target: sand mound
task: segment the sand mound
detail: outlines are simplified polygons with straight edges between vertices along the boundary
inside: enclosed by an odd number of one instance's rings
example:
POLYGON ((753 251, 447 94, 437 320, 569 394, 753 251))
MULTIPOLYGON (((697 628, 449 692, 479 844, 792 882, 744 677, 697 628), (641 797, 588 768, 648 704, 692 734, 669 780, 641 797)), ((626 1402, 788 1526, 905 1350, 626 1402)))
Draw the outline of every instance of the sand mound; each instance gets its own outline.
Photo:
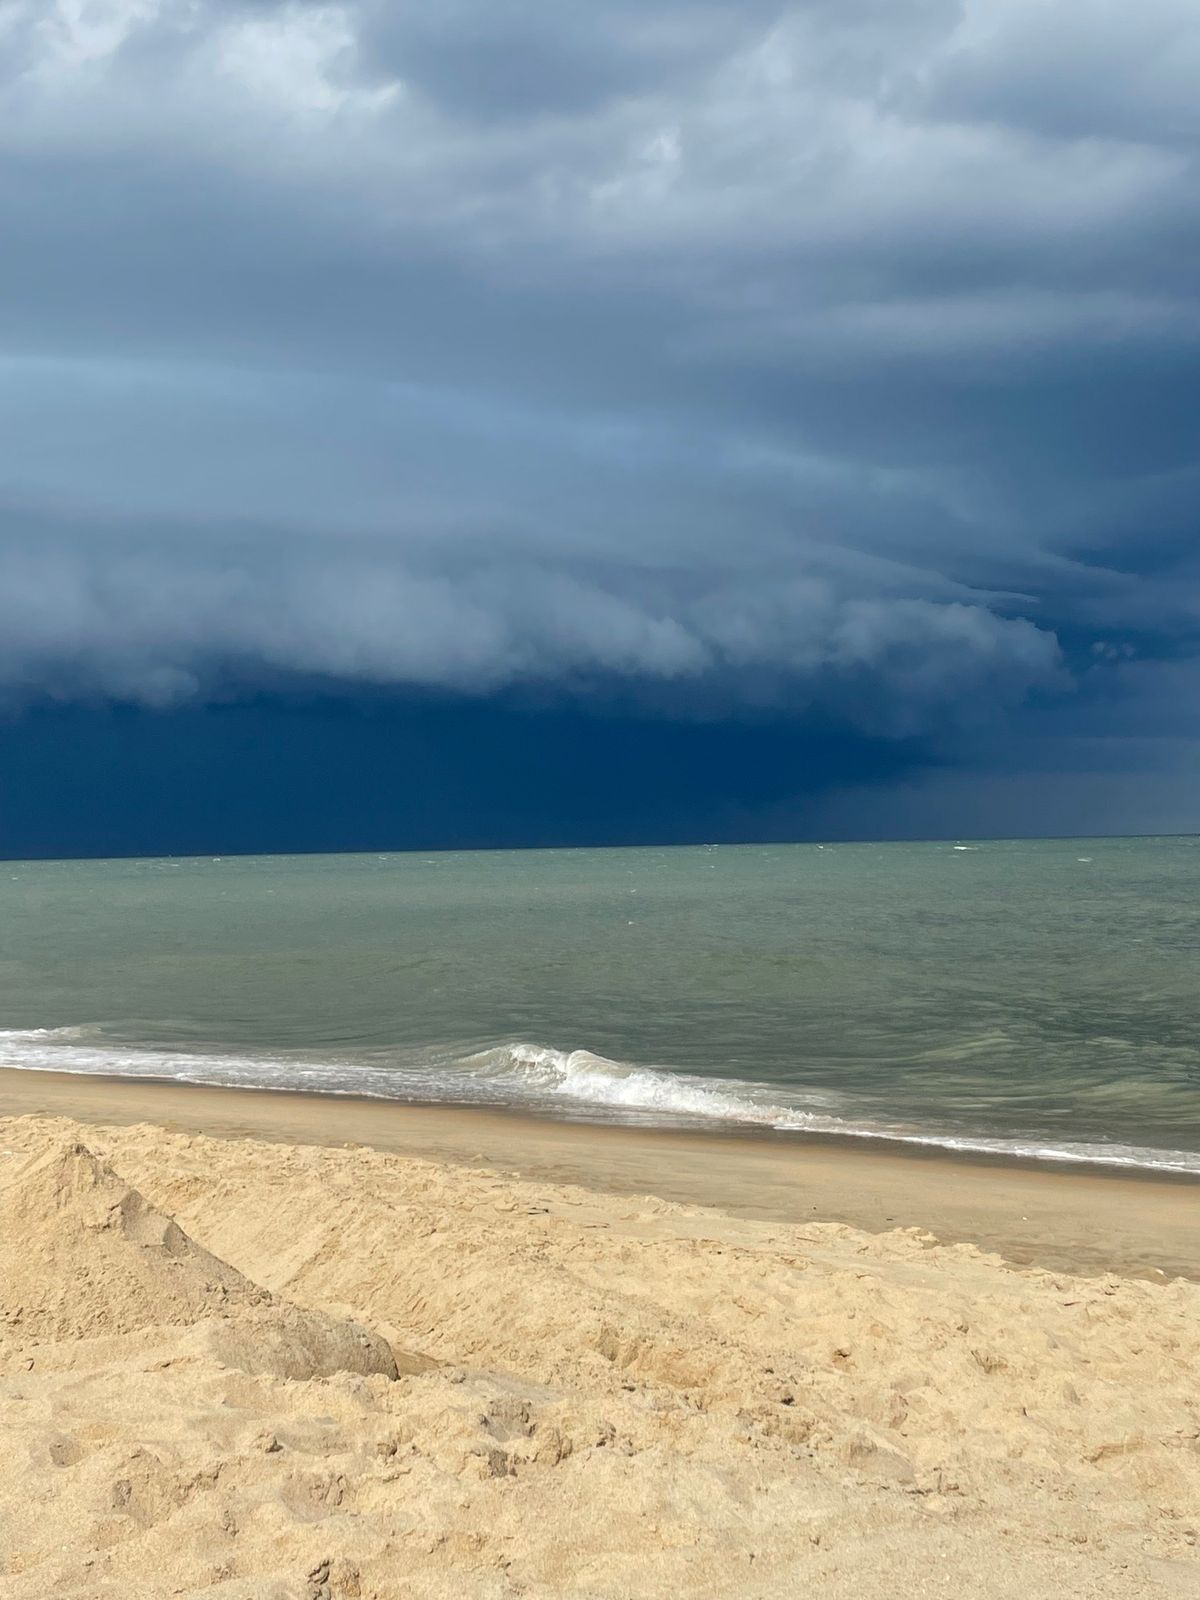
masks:
POLYGON ((1083 1277, 1024 1267, 914 1231, 872 1236, 842 1225, 764 1223, 690 1206, 348 1148, 191 1137, 149 1125, 88 1135, 136 1189, 78 1144, 79 1128, 30 1119, 0 1121, 0 1389, 0 1595, 5 1600, 159 1600, 171 1595, 243 1600, 782 1600, 804 1593, 830 1600, 1177 1600, 1196 1594, 1200 1537, 1200 1285, 1083 1277), (396 1382, 357 1371, 355 1316, 445 1363, 396 1382))
POLYGON ((398 1374, 388 1343, 360 1326, 300 1308, 278 1298, 196 1244, 171 1218, 155 1208, 82 1144, 74 1141, 20 1165, 0 1188, 0 1341, 26 1346, 116 1336, 159 1327, 193 1329, 185 1348, 246 1370, 300 1379, 340 1372, 398 1374))

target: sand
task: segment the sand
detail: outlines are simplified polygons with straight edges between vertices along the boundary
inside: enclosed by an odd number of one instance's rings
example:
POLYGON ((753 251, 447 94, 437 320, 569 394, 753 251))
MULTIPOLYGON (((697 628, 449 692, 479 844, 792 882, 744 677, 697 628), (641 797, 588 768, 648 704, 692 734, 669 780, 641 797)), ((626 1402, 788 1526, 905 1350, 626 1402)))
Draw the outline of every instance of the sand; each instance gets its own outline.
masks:
MULTIPOLYGON (((0 1596, 6 1600, 193 1595, 282 1600, 515 1597, 984 1597, 1200 1595, 1200 1284, 1140 1260, 1122 1195, 1173 1220, 1180 1271, 1200 1273, 1196 1188, 953 1168, 975 1195, 953 1215, 988 1233, 1002 1246, 1012 1205, 1062 1206, 1047 1265, 1019 1227, 1014 1255, 911 1225, 877 1231, 808 1216, 817 1189, 766 1165, 777 1216, 759 1191, 741 1213, 663 1197, 695 1181, 699 1145, 567 1129, 547 1153, 538 1130, 464 1114, 440 1139, 506 1145, 522 1162, 330 1144, 329 1108, 276 1096, 277 1116, 233 1093, 190 1102, 261 1126, 233 1137, 165 1127, 153 1086, 136 1086, 147 1120, 131 1121, 129 1086, 89 1085, 88 1122, 55 1114, 71 1083, 38 1085, 43 1113, 0 1118, 0 1596), (586 1166, 584 1146, 621 1176, 607 1187, 547 1177, 546 1167, 586 1166), (1089 1195, 1094 1223, 1072 1272, 1061 1264, 1089 1195), (659 1173, 641 1194, 626 1190, 639 1161, 659 1173), (1134 1254, 1140 1278, 1103 1269, 1134 1254)), ((908 1162, 908 1202, 937 1222, 944 1167, 908 1162)), ((398 1113, 373 1121, 393 1143, 401 1121, 433 1145, 432 1123, 398 1113)), ((792 1146, 785 1158, 797 1171, 846 1158, 792 1146)), ((756 1154, 738 1146, 717 1166, 717 1189, 756 1154)), ((886 1163, 873 1183, 887 1197, 901 1185, 886 1163)))

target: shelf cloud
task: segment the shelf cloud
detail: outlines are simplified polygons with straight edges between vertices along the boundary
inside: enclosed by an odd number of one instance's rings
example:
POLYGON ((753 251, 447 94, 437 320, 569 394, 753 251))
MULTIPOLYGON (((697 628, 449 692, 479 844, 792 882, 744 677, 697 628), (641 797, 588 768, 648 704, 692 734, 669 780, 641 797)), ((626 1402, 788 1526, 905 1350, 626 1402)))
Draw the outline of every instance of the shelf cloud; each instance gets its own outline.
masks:
POLYGON ((15 715, 49 703, 197 706, 294 684, 491 696, 524 686, 579 705, 618 697, 668 718, 823 715, 881 740, 936 736, 953 762, 968 761, 963 731, 1009 750, 1051 736, 1065 752, 1109 710, 1106 738, 1121 739, 1131 680, 1181 762, 1194 747, 1176 708, 1200 652, 1200 559, 1197 554, 1200 186, 1197 164, 1200 18, 1188 0, 1085 0, 1067 16, 1032 0, 854 0, 724 6, 701 0, 599 0, 584 13, 544 1, 268 0, 12 0, 0 10, 0 651, 0 702, 15 715))

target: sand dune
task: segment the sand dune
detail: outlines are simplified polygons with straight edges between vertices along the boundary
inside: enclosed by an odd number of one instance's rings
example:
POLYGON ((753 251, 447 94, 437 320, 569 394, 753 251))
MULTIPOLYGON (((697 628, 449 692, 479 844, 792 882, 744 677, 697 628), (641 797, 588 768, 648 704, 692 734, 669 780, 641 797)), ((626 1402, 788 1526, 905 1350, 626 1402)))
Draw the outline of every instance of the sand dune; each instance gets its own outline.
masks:
POLYGON ((148 1127, 83 1129, 58 1118, 0 1122, 0 1392, 7 1471, 0 1480, 0 1596, 26 1600, 50 1596, 393 1597, 781 1597, 786 1595, 1171 1596, 1200 1594, 1200 1286, 1181 1279, 1159 1284, 1014 1267, 969 1245, 945 1246, 915 1229, 873 1236, 839 1224, 769 1225, 645 1196, 636 1200, 365 1150, 212 1139, 148 1127))
POLYGON ((281 1301, 199 1246, 77 1141, 62 1144, 0 1176, 0 1281, 3 1285, 5 1342, 37 1349, 44 1363, 46 1345, 162 1329, 192 1328, 198 1335, 188 1345, 248 1371, 268 1371, 292 1378, 324 1377, 342 1371, 399 1375, 388 1343, 357 1325, 281 1301))

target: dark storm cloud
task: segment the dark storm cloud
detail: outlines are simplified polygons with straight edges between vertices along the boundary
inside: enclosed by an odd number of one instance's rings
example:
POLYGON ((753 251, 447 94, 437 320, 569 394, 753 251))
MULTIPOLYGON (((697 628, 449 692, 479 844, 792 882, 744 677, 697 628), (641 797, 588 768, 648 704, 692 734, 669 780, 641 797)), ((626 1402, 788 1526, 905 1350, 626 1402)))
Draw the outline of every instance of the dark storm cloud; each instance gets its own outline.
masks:
POLYGON ((632 681, 657 688, 661 704, 708 715, 744 704, 792 710, 818 705, 876 733, 906 734, 954 713, 978 694, 1000 704, 1053 681, 1060 665, 1054 640, 1022 619, 1001 619, 982 606, 897 596, 867 597, 827 578, 668 569, 532 559, 515 551, 460 563, 454 571, 429 547, 398 556, 390 542, 265 535, 175 544, 94 529, 84 538, 27 520, 23 534, 0 542, 0 690, 19 703, 31 693, 63 700, 101 696, 165 707, 210 690, 237 692, 262 672, 375 686, 395 684, 474 691, 549 684, 613 691, 632 681))
POLYGON ((997 719, 1024 696, 1061 698, 1065 730, 1080 704, 1118 704, 1129 659, 1191 660, 1200 628, 1195 531, 1200 373, 1196 79, 1200 18, 1190 0, 1088 1, 1067 14, 1033 0, 717 6, 701 0, 604 0, 581 11, 535 0, 318 4, 180 0, 18 1, 0 13, 0 415, 5 443, 0 520, 0 690, 11 705, 44 696, 173 702, 284 676, 486 693, 517 683, 646 695, 662 706, 821 708, 882 736, 997 719))

